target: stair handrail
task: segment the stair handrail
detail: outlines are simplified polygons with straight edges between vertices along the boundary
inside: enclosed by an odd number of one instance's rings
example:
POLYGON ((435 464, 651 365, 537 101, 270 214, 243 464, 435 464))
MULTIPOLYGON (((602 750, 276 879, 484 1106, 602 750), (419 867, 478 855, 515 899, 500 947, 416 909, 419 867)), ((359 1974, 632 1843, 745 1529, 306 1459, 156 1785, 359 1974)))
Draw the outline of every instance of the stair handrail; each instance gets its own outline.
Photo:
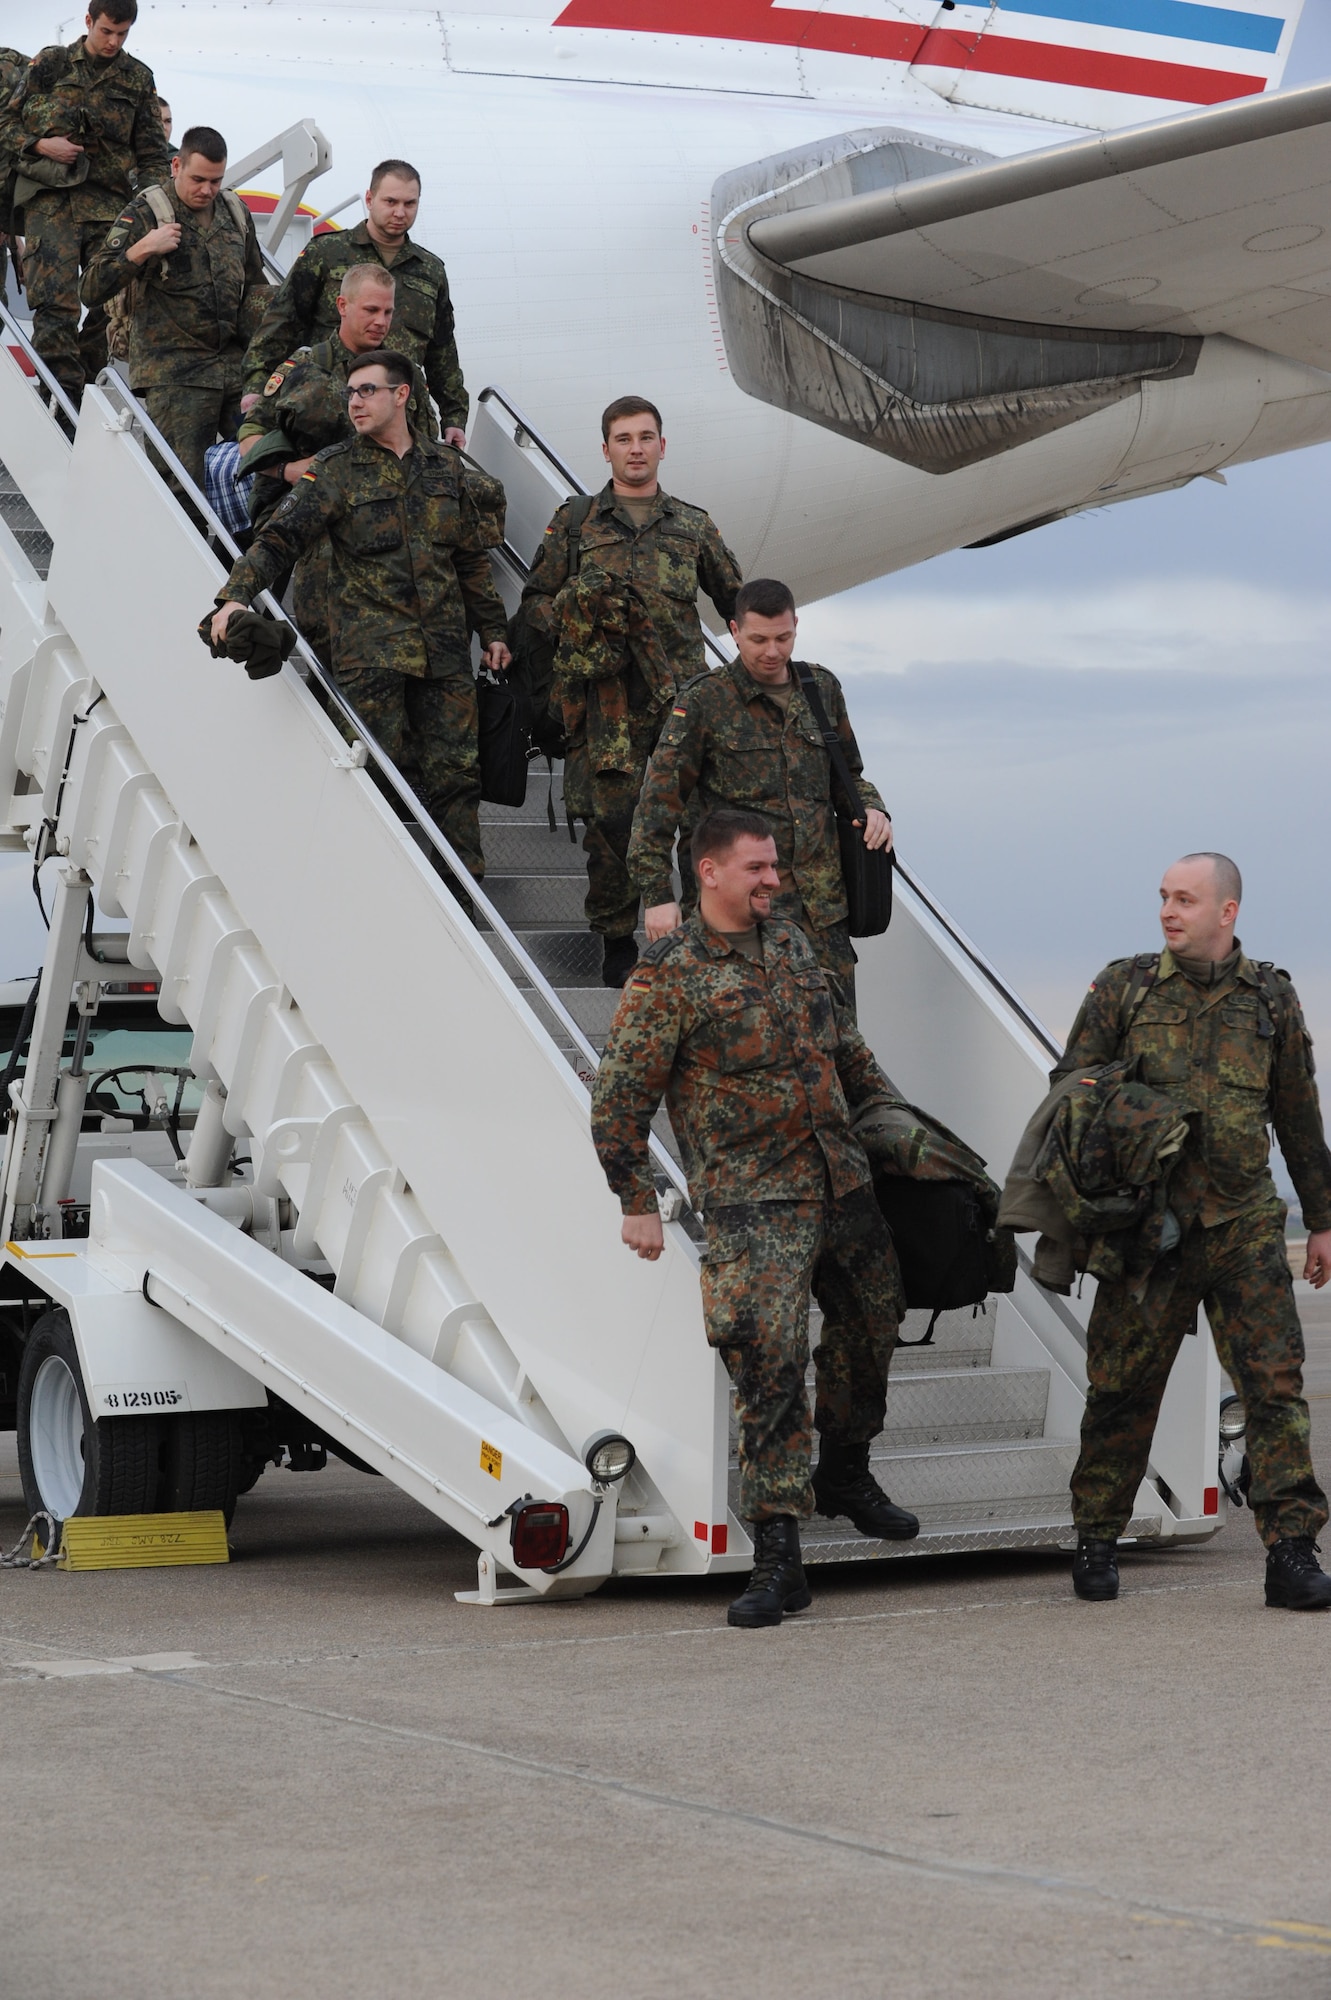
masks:
POLYGON ((49 390, 54 401, 72 425, 77 426, 78 410, 33 345, 30 337, 5 301, 0 298, 0 321, 3 325, 7 341, 19 349, 45 388, 49 390))
MULTIPOLYGON (((278 622, 290 626, 296 638, 295 650, 309 677, 317 682, 328 701, 349 726, 397 799, 410 811, 432 849, 458 881, 464 884, 475 906, 484 914, 495 936, 518 964, 543 1004, 554 1015, 592 1071, 600 1060, 590 1041, 507 922, 469 871, 431 816, 271 592, 265 591, 259 600, 278 622)), ((99 376, 97 387, 120 404, 127 428, 139 429, 208 524, 210 536, 235 562, 243 552, 146 411, 115 371, 108 369, 99 376)), ((649 1137, 653 1164, 690 1206, 687 1183, 678 1166, 655 1135, 649 1137)), ((436 894, 452 894, 441 881, 436 894)))

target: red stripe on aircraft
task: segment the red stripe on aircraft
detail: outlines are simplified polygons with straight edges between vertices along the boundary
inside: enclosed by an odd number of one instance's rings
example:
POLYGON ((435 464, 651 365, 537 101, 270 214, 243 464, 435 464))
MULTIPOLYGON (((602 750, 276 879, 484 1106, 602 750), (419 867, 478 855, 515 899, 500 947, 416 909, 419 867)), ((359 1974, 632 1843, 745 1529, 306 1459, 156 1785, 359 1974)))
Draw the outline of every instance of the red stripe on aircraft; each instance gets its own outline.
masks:
POLYGON ((553 25, 751 42, 773 46, 801 47, 962 71, 968 70, 1188 103, 1211 103, 1264 91, 1266 78, 985 34, 978 41, 954 32, 770 5, 770 0, 572 0, 553 25))

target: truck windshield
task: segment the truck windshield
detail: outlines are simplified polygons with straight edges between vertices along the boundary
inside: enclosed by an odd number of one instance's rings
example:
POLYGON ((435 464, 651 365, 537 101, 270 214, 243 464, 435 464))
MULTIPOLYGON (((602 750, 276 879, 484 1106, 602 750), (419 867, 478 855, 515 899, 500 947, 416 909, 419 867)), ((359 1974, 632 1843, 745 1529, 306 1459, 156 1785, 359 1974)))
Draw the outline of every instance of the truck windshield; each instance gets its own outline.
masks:
MULTIPOLYGON (((152 999, 120 999, 109 995, 92 1021, 84 1064, 90 1085, 87 1113, 145 1118, 150 1108, 151 1078, 157 1074, 168 1087, 168 1100, 174 1105, 180 1070, 188 1067, 192 1042, 192 1030, 163 1022, 152 999)), ((9 1005, 0 1008, 0 1071, 7 1066, 22 1020, 22 1008, 9 1005)), ((192 1077, 185 1078, 180 1100, 180 1117, 191 1122, 202 1097, 202 1086, 192 1077)), ((71 1008, 62 1054, 62 1064, 67 1065, 74 1052, 78 1016, 71 1008)), ((17 1073, 21 1077, 26 1063, 26 1049, 20 1057, 17 1073)))

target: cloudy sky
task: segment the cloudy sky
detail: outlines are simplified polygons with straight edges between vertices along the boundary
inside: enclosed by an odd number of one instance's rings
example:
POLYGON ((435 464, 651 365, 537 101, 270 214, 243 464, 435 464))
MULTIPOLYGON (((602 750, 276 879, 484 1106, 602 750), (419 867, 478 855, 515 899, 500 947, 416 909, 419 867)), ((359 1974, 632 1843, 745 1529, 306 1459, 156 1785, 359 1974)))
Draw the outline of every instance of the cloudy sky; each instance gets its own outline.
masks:
MULTIPOLYGON (((1321 892, 1331 819, 1324 773, 1331 736, 1331 679, 1325 671, 1331 608, 1325 549, 1331 530, 1331 445, 1234 471, 1226 488, 1210 482, 1058 524, 988 551, 959 552, 807 610, 801 649, 842 674, 870 769, 890 798, 903 856, 1056 1032, 1065 1032, 1087 980, 1106 959, 1156 945, 1155 899, 1161 868, 1181 850, 1216 846, 1237 858, 1248 882, 1241 933, 1247 948, 1294 971, 1322 1049, 1331 1049, 1331 920, 1321 892)), ((28 871, 18 862, 0 864, 0 979, 33 969, 42 949, 28 871)), ((1310 0, 1287 81, 1331 75, 1331 5, 1310 0)))

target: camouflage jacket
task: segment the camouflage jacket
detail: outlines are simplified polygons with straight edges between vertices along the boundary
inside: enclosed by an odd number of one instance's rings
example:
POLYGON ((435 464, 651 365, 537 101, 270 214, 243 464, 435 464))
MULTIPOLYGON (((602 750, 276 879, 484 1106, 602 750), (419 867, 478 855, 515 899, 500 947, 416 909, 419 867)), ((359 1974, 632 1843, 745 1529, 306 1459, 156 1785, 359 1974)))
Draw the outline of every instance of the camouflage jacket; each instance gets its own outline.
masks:
POLYGON ((599 586, 605 589, 617 615, 628 585, 647 613, 676 685, 705 666, 696 596, 704 590, 723 618, 729 619, 742 577, 737 561, 705 511, 658 491, 656 507, 640 528, 618 503, 610 482, 600 491, 586 517, 575 551, 570 544, 567 502, 557 510, 535 555, 522 600, 532 627, 560 647, 566 618, 573 629, 557 670, 598 681, 629 663, 618 632, 609 641, 614 657, 586 659, 580 667, 573 655, 588 652, 595 642, 595 620, 586 617, 599 586))
POLYGON ((470 674, 470 634, 476 629, 485 645, 505 638, 506 616, 491 576, 487 535, 465 483, 459 453, 441 443, 418 439, 403 459, 377 443, 359 438, 325 448, 257 535, 245 557, 236 564, 217 599, 249 603, 284 574, 323 534, 328 536, 330 556, 328 612, 334 671, 373 666, 424 679, 470 674))
POLYGON ((247 356, 244 386, 246 393, 261 393, 276 368, 303 346, 334 338, 340 328, 336 302, 344 275, 354 264, 380 262, 396 282, 390 346, 420 365, 438 407, 442 426, 465 429, 469 406, 456 347, 454 314, 444 262, 406 236, 391 262, 385 261, 363 222, 349 231, 331 231, 317 236, 305 247, 271 300, 247 356))
POLYGON ((11 142, 4 137, 5 108, 28 70, 30 58, 13 48, 0 46, 0 234, 7 233, 12 228, 11 175, 15 162, 10 148, 11 142))
POLYGON ((1331 1160, 1322 1125, 1311 1044, 1296 992, 1285 973, 1273 975, 1282 1017, 1277 1020, 1261 971, 1240 951, 1235 969, 1208 988, 1188 979, 1165 949, 1151 978, 1153 961, 1116 960, 1098 976, 1081 1007, 1055 1078, 1077 1069, 1140 1056, 1141 1079, 1162 1091, 1190 1118, 1190 1132, 1169 1181, 1169 1202, 1184 1226, 1196 1218, 1208 1228, 1264 1207, 1279 1207, 1269 1165, 1269 1126, 1273 1126, 1311 1232, 1331 1227, 1331 1160), (1123 1020, 1139 963, 1150 979, 1124 1035, 1123 1020))
MULTIPOLYGON (((720 670, 694 680, 679 692, 653 754, 634 821, 628 856, 629 874, 648 908, 673 900, 670 848, 691 800, 703 811, 722 804, 759 812, 770 822, 784 891, 798 893, 811 926, 820 931, 846 917, 847 909, 834 816, 832 771, 829 756, 803 691, 793 674, 789 707, 784 711, 736 659, 720 670)), ((877 789, 863 779, 861 759, 837 679, 823 667, 813 669, 829 722, 839 733, 847 763, 866 806, 886 811, 877 789)))
POLYGON ((219 196, 206 216, 180 202, 169 179, 164 186, 182 233, 178 249, 136 266, 126 252, 159 225, 145 195, 140 194, 124 209, 84 272, 79 291, 84 304, 95 307, 134 285, 129 327, 129 376, 134 389, 174 386, 239 390, 245 350, 270 294, 253 220, 246 214, 243 232, 238 228, 229 203, 219 196))
POLYGON ((109 60, 90 57, 82 36, 70 46, 54 45, 41 49, 17 84, 0 123, 0 148, 15 158, 19 174, 43 183, 43 193, 30 199, 46 202, 46 187, 57 193, 77 221, 110 220, 141 183, 167 176, 173 151, 163 132, 153 71, 123 50, 109 60), (39 139, 63 136, 84 148, 89 167, 82 181, 68 181, 64 169, 34 152, 39 139))
POLYGON ((695 1201, 707 1207, 744 1201, 819 1200, 870 1184, 870 1164, 850 1129, 850 1109, 892 1096, 876 1061, 824 978, 807 938, 798 927, 775 921, 759 925, 765 963, 757 965, 695 915, 680 929, 646 948, 623 991, 592 1089, 592 1136, 608 1180, 627 1214, 650 1213, 657 1207, 648 1148, 649 1124, 664 1093, 695 1201))

